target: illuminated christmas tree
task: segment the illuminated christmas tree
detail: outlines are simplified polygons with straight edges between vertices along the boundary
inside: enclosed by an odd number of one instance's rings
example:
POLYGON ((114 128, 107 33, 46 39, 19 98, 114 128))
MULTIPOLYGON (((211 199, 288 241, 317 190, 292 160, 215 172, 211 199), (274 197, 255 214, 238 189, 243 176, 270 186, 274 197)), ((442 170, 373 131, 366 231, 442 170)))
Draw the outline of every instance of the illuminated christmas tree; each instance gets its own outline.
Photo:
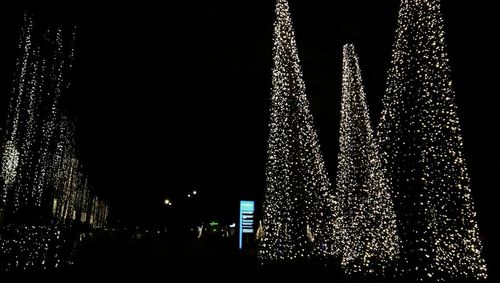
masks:
POLYGON ((486 278, 486 264, 481 255, 481 245, 463 151, 463 144, 446 50, 443 23, 439 0, 402 0, 400 8, 396 38, 393 48, 393 55, 388 77, 386 95, 383 100, 383 109, 379 127, 379 136, 384 162, 395 190, 395 206, 398 216, 400 229, 402 265, 403 270, 413 277, 437 279, 458 278, 486 278))
POLYGON ((266 174, 267 178, 263 220, 263 234, 258 255, 262 261, 305 259, 323 255, 330 246, 332 235, 331 227, 332 223, 332 207, 330 185, 326 172, 306 95, 288 5, 287 0, 278 0, 276 7, 276 19, 274 29, 274 46, 273 51, 274 65, 272 79, 272 89, 270 123, 270 134, 268 142, 268 157, 266 174))
POLYGON ((373 136, 360 70, 358 59, 352 44, 344 45, 343 54, 342 99, 340 132, 336 194, 335 195, 335 215, 336 219, 335 240, 336 253, 342 258, 341 264, 347 273, 359 272, 383 274, 388 267, 393 265, 399 254, 399 239, 397 235, 396 218, 393 205, 389 183, 382 168, 378 147, 373 136))

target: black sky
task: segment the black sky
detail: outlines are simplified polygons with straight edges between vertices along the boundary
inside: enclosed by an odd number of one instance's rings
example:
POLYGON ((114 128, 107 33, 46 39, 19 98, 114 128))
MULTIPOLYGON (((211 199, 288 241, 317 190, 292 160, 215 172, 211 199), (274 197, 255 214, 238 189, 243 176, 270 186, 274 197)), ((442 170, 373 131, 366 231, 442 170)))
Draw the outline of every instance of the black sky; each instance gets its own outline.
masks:
MULTIPOLYGON (((0 24, 3 51, 0 55, 0 106, 3 126, 13 76, 17 39, 25 8, 29 9, 40 22, 76 24, 78 29, 73 85, 67 99, 67 110, 77 120, 79 151, 95 187, 111 204, 115 214, 126 221, 140 222, 158 220, 163 198, 167 196, 178 199, 193 189, 199 190, 201 203, 210 211, 218 211, 222 214, 236 213, 237 201, 243 198, 261 200, 264 191, 268 112, 271 81, 274 0, 219 1, 184 0, 158 3, 121 3, 117 5, 88 3, 42 6, 20 5, 1 9, 0 24)), ((395 29, 399 1, 341 0, 290 0, 290 6, 309 99, 330 177, 334 182, 340 107, 342 44, 350 42, 356 44, 373 121, 378 122, 395 29)), ((500 168, 499 125, 495 72, 497 23, 492 1, 462 1, 442 0, 446 34, 463 131, 465 147, 481 228, 486 237, 491 237, 495 224, 492 218, 495 202, 492 196, 498 187, 497 176, 500 168)))

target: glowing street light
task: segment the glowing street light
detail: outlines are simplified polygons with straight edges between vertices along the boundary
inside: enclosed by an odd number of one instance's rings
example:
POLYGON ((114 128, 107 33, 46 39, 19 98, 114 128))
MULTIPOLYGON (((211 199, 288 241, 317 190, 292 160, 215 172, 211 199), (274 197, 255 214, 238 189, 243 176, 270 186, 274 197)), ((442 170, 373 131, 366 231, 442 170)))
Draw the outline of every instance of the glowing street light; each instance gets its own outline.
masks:
POLYGON ((169 199, 165 199, 164 201, 165 205, 171 206, 172 204, 172 203, 169 199))
POLYGON ((193 195, 196 195, 197 193, 197 191, 195 189, 193 192, 193 195))

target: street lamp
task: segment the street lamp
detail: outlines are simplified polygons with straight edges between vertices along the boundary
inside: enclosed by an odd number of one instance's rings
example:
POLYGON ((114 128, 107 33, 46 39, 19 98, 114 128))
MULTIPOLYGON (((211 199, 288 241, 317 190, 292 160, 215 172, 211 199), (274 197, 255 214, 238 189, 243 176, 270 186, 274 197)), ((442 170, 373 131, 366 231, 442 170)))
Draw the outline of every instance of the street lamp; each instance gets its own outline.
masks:
POLYGON ((172 203, 169 199, 165 199, 164 202, 165 205, 171 206, 172 204, 172 203))

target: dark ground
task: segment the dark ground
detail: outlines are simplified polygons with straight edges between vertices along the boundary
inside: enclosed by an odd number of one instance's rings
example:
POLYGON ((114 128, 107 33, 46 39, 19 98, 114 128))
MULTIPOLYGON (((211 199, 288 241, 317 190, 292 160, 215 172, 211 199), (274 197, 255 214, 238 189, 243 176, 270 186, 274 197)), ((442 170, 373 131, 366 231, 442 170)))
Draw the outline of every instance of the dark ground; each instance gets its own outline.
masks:
POLYGON ((140 274, 140 282, 191 282, 196 281, 207 282, 254 282, 271 280, 277 282, 284 280, 288 282, 329 282, 328 278, 339 278, 340 273, 321 264, 308 264, 280 265, 264 266, 258 263, 253 250, 239 251, 234 239, 185 240, 165 239, 144 239, 138 240, 122 239, 118 241, 113 241, 109 238, 103 238, 96 241, 89 242, 81 248, 76 258, 74 266, 70 270, 84 273, 92 270, 93 274, 101 273, 105 276, 120 277, 127 281, 140 274))
MULTIPOLYGON (((139 240, 121 235, 107 235, 94 238, 82 245, 76 255, 74 265, 66 271, 77 272, 83 276, 78 279, 117 282, 335 282, 378 283, 412 282, 405 280, 383 280, 375 278, 362 278, 346 277, 338 267, 338 263, 332 261, 328 262, 311 261, 282 264, 269 264, 263 265, 257 261, 254 250, 238 251, 235 238, 214 238, 202 240, 183 240, 160 237, 144 238, 139 240)), ((473 282, 485 282, 483 281, 469 281, 473 282)))

